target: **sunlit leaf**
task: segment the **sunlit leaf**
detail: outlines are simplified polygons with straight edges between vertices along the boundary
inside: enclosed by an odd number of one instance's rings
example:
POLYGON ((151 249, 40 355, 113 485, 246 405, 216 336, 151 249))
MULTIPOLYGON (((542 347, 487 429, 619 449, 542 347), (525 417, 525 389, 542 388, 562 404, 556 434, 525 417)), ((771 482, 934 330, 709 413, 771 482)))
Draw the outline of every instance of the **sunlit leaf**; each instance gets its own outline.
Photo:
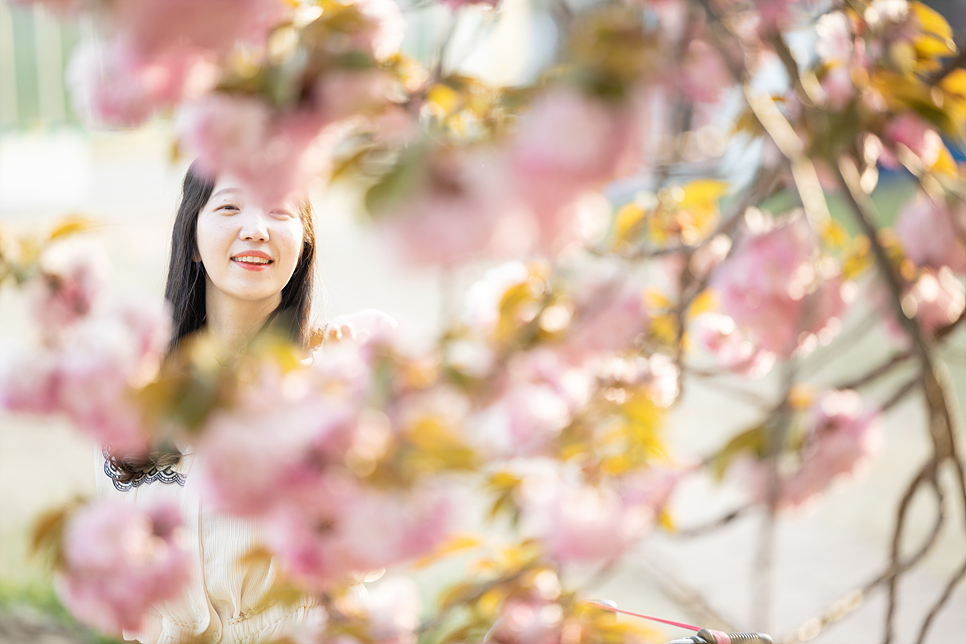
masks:
POLYGON ((432 553, 418 560, 414 564, 415 567, 420 568, 425 567, 441 559, 454 554, 477 548, 481 545, 481 540, 479 536, 467 533, 452 535, 447 541, 442 544, 432 553))
POLYGON ((738 455, 748 452, 757 456, 763 455, 767 437, 764 426, 755 426, 733 437, 713 456, 708 465, 711 473, 718 481, 722 480, 727 469, 738 455))
POLYGON ((60 220, 51 231, 48 238, 52 241, 65 237, 89 231, 97 227, 98 223, 94 220, 80 215, 71 215, 60 220))

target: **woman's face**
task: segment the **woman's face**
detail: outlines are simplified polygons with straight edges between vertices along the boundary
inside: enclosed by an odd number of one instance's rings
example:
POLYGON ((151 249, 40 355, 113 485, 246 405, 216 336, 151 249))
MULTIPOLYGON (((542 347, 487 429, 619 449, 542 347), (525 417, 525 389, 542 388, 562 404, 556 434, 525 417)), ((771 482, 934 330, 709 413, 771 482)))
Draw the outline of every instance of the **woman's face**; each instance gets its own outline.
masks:
POLYGON ((240 183, 230 178, 218 179, 208 202, 199 213, 196 231, 197 246, 207 277, 206 287, 209 299, 213 296, 218 304, 246 303, 267 305, 273 311, 281 300, 281 291, 288 283, 298 263, 303 241, 303 226, 295 203, 281 203, 269 208, 257 205, 240 183))

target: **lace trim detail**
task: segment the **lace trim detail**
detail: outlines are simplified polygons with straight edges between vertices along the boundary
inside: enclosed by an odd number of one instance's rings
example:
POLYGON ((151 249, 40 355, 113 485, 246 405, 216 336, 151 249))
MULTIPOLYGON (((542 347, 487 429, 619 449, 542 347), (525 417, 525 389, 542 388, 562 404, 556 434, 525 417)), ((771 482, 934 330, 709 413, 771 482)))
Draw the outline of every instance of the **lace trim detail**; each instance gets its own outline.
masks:
POLYGON ((103 450, 105 460, 104 472, 112 481, 115 488, 119 491, 128 491, 141 485, 157 482, 164 484, 176 484, 183 487, 186 481, 185 476, 175 471, 173 465, 168 465, 161 468, 153 467, 136 475, 129 481, 125 482, 120 479, 125 475, 114 464, 107 450, 103 450))

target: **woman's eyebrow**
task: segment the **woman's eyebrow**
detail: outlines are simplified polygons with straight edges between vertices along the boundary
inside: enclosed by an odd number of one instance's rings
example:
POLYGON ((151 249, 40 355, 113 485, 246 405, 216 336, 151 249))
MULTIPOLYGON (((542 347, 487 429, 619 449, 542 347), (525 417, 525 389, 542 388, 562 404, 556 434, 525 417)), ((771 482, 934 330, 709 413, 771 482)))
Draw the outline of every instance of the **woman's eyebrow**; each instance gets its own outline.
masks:
POLYGON ((228 187, 230 188, 224 188, 218 191, 212 195, 211 200, 218 196, 223 194, 230 193, 234 193, 239 192, 237 188, 228 187))

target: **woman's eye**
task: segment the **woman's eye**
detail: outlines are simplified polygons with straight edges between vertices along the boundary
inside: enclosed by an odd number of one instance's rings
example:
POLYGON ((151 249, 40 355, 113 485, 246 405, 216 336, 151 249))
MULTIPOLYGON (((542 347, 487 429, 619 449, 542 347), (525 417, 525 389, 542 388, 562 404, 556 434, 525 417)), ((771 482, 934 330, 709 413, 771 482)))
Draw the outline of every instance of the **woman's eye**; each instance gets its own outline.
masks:
POLYGON ((237 212, 239 210, 238 207, 232 204, 224 204, 216 208, 216 212, 217 211, 237 212))
POLYGON ((284 210, 277 210, 271 212, 272 215, 279 218, 289 218, 293 217, 292 213, 284 210))

